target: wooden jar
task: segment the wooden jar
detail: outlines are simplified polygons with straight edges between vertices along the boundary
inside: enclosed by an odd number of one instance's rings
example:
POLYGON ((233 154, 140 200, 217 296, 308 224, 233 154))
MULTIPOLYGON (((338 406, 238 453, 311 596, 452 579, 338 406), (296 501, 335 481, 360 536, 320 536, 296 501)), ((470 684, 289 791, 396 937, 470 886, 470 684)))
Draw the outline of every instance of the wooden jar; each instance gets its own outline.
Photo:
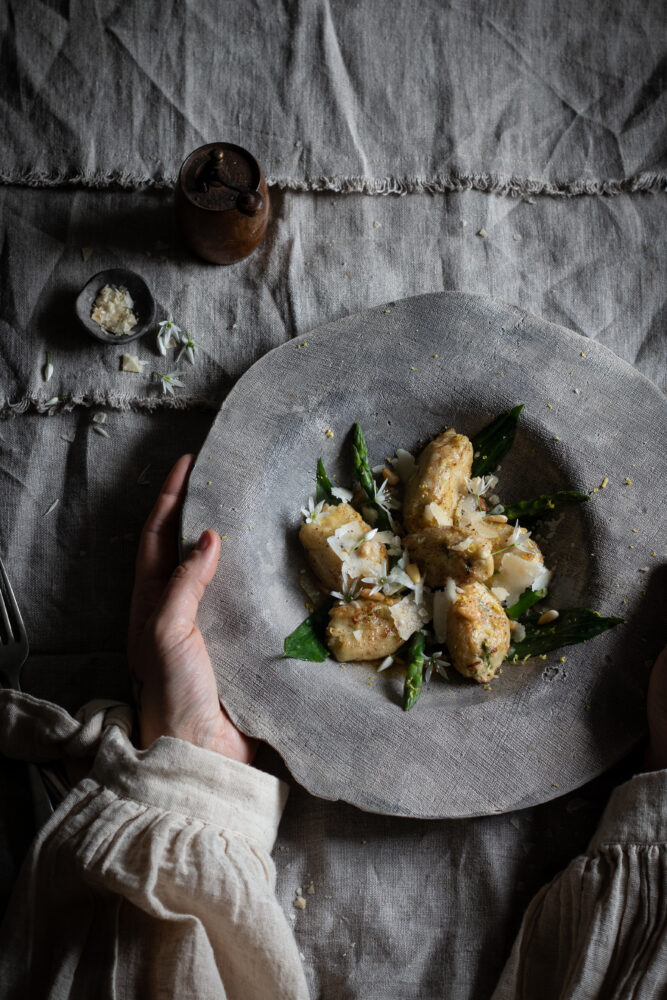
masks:
POLYGON ((186 158, 181 167, 176 188, 176 209, 179 222, 186 243, 199 256, 212 263, 228 265, 240 261, 252 253, 263 239, 268 225, 270 204, 267 185, 260 166, 251 154, 241 147, 230 143, 216 142, 199 147, 186 158))

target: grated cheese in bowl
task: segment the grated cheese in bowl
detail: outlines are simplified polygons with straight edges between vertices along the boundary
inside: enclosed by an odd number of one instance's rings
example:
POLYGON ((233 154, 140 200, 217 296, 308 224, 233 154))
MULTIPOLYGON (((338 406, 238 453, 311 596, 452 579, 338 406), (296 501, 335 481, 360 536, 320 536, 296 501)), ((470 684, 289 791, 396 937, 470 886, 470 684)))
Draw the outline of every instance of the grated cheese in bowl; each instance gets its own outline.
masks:
POLYGON ((131 333, 138 321, 134 311, 134 302, 128 290, 123 286, 105 285, 98 293, 91 312, 91 319, 108 332, 117 336, 123 336, 131 333))

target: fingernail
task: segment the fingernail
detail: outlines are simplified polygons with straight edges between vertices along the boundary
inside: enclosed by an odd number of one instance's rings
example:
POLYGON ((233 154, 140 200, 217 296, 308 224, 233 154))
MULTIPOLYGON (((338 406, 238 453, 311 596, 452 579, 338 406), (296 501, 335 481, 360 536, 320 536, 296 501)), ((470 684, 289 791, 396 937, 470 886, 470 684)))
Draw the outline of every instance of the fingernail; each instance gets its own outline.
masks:
POLYGON ((211 539, 209 534, 205 531, 201 536, 197 544, 196 549, 199 551, 205 551, 210 545, 211 539))

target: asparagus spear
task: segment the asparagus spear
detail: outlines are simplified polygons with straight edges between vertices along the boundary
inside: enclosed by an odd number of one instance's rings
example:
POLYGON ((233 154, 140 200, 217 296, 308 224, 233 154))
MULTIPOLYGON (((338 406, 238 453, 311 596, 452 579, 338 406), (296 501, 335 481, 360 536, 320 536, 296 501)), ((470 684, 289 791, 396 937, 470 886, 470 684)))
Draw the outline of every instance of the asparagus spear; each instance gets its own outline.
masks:
POLYGON ((284 641, 284 649, 283 658, 292 658, 317 662, 322 662, 328 658, 329 651, 324 641, 326 627, 331 601, 327 600, 306 618, 284 641))
POLYGON ((423 675, 424 655, 425 637, 422 631, 417 631, 412 638, 409 647, 409 661, 405 680, 403 710, 407 711, 414 706, 419 697, 421 691, 423 675))
POLYGON ((356 476, 367 497, 370 506, 374 508, 377 513, 376 526, 381 530, 391 530, 391 524, 387 513, 376 501, 376 488, 371 469, 366 442, 360 423, 355 423, 353 428, 352 451, 353 462, 356 476))
POLYGON ((563 646, 581 643, 619 624, 625 623, 623 619, 615 617, 604 617, 594 610, 583 608, 572 608, 559 611, 559 617, 552 622, 541 626, 537 624, 541 614, 535 612, 522 621, 526 631, 525 638, 512 644, 508 653, 508 658, 517 660, 536 655, 543 654, 563 646))
POLYGON ((474 455, 471 475, 475 477, 482 476, 496 468, 499 463, 512 446, 520 414, 525 404, 520 404, 498 417, 471 439, 474 455))
POLYGON ((512 606, 506 608, 506 614, 511 619, 517 619, 532 606, 546 597, 547 592, 546 588, 535 590, 527 589, 512 606))
POLYGON ((562 508, 569 505, 588 501, 590 499, 587 494, 572 490, 564 490, 551 494, 544 494, 530 500, 521 501, 505 506, 503 511, 510 522, 520 518, 522 524, 529 522, 551 518, 562 508))
POLYGON ((331 505, 338 505, 342 501, 333 495, 332 490, 332 484, 325 470, 322 459, 320 457, 317 462, 316 483, 316 502, 324 500, 331 505))

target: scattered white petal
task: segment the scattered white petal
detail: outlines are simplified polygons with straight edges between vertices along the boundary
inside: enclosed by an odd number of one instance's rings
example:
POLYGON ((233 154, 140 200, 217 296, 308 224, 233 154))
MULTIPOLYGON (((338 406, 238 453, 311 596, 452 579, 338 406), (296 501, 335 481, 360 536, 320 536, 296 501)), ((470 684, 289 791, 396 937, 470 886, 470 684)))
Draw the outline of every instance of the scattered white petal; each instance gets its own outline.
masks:
POLYGON ((176 360, 179 362, 182 356, 193 366, 195 362, 195 353, 197 348, 188 331, 182 331, 180 335, 181 350, 180 350, 176 360))
POLYGON ((93 430, 98 434, 107 438, 110 436, 107 430, 101 426, 97 424, 93 424, 93 430))
POLYGON ((394 656, 389 655, 380 663, 377 669, 377 672, 381 672, 387 669, 394 661, 394 656))
POLYGON ((164 374, 154 371, 153 376, 155 380, 161 383, 161 386, 163 395, 169 394, 174 395, 174 388, 185 388, 185 383, 178 377, 181 373, 177 372, 164 374))
POLYGON ((358 580, 354 580, 348 588, 343 587, 343 591, 332 591, 331 596, 344 603, 351 603, 359 596, 360 588, 360 583, 358 580))
POLYGON ((48 515, 56 508, 59 503, 59 499, 55 499, 51 504, 42 516, 44 516, 44 517, 48 515))
POLYGON ((102 412, 96 412, 92 418, 93 423, 98 424, 102 424, 106 422, 107 417, 106 413, 102 412))
POLYGON ((307 508, 302 508, 300 512, 303 516, 306 522, 314 522, 322 512, 325 501, 321 501, 315 505, 313 497, 309 498, 307 508))

